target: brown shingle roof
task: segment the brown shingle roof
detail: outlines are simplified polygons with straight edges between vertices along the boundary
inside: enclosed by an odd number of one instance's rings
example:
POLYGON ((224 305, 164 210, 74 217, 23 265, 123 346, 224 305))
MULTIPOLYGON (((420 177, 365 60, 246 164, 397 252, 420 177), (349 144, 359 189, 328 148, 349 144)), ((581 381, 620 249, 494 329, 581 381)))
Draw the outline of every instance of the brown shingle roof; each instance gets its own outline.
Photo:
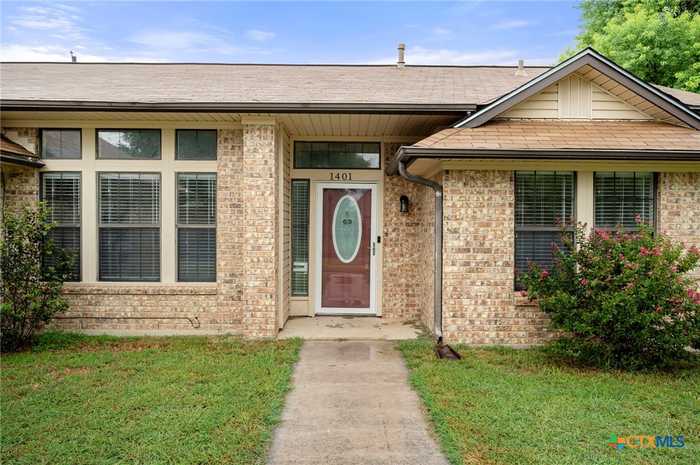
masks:
MULTIPOLYGON (((387 104, 453 106, 485 105, 547 71, 550 67, 525 67, 525 75, 516 75, 516 67, 492 66, 408 66, 401 68, 392 65, 285 65, 164 63, 152 64, 124 63, 10 63, 0 63, 0 85, 3 101, 45 102, 49 101, 174 104, 233 103, 262 104, 266 103, 309 104, 387 104)), ((656 86, 688 105, 700 105, 700 94, 656 86)))
POLYGON ((245 102, 270 103, 367 103, 471 105, 485 103, 530 80, 548 69, 547 67, 527 67, 525 76, 516 76, 514 67, 490 67, 408 66, 401 68, 391 65, 372 66, 332 65, 138 64, 55 63, 1 63, 0 68, 0 84, 3 100, 108 102, 195 103, 240 103, 245 102))
POLYGON ((4 134, 0 134, 0 163, 7 163, 15 165, 28 166, 36 168, 44 166, 43 162, 39 160, 38 156, 25 148, 6 137, 4 134))
POLYGON ((4 134, 0 134, 0 151, 10 154, 33 158, 38 158, 37 155, 31 152, 19 144, 16 143, 8 138, 4 134))
POLYGON ((454 128, 446 129, 416 143, 413 147, 440 149, 467 149, 536 150, 580 149, 591 150, 700 150, 700 131, 659 122, 645 121, 615 121, 493 120, 477 128, 454 128))
POLYGON ((666 86, 658 85, 654 85, 659 89, 664 92, 668 94, 689 106, 700 106, 700 93, 698 93, 677 89, 671 88, 666 86))

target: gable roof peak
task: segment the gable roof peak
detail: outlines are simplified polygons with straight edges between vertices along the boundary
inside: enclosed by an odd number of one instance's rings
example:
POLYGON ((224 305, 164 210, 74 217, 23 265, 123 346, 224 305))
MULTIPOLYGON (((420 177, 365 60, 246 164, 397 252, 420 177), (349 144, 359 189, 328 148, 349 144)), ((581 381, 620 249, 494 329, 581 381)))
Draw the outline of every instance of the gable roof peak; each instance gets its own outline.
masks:
POLYGON ((510 92, 502 96, 480 110, 457 122, 453 127, 458 128, 473 128, 481 125, 531 96, 587 65, 617 82, 692 128, 700 130, 700 117, 685 105, 629 72, 591 47, 586 47, 562 62, 510 92))

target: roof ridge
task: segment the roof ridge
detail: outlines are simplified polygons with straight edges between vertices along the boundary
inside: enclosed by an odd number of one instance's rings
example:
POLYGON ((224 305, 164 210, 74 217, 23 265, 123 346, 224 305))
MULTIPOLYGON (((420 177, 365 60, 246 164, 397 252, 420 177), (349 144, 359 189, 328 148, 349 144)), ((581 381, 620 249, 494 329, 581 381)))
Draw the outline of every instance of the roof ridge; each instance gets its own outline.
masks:
MULTIPOLYGON (((120 62, 89 62, 39 61, 0 61, 0 64, 23 65, 153 65, 162 66, 185 65, 212 66, 255 66, 268 67, 278 66, 301 67, 360 67, 401 69, 410 68, 483 68, 506 69, 517 69, 519 65, 495 65, 483 64, 461 65, 435 64, 406 64, 403 68, 399 68, 394 64, 331 63, 255 63, 197 62, 136 62, 132 61, 120 62)), ((526 69, 548 69, 552 67, 548 65, 532 65, 523 67, 526 69)))

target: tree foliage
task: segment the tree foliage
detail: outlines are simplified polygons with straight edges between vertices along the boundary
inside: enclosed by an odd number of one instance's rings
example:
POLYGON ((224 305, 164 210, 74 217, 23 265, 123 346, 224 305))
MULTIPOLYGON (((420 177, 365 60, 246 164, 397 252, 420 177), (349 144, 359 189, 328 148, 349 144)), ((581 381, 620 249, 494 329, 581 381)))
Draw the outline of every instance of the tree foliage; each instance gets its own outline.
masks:
POLYGON ((55 226, 50 220, 49 210, 42 203, 35 208, 28 207, 18 214, 6 212, 3 219, 2 238, 0 238, 0 267, 2 274, 2 280, 0 284, 0 325, 2 333, 1 343, 2 351, 16 350, 30 343, 36 330, 49 321, 56 313, 66 310, 68 305, 61 295, 62 283, 71 273, 72 258, 62 249, 57 247, 49 237, 49 233, 55 226))
POLYGON ((553 327, 565 333, 558 347, 566 349, 566 354, 586 363, 607 367, 633 369, 663 366, 689 355, 685 348, 700 343, 700 294, 697 290, 698 284, 686 275, 696 267, 700 259, 700 252, 695 247, 687 250, 656 233, 648 226, 641 223, 639 232, 625 232, 620 230, 615 233, 597 230, 586 236, 581 228, 577 230, 575 247, 569 236, 566 251, 557 249, 555 263, 551 270, 544 271, 535 266, 521 278, 530 299, 536 299, 541 309, 550 316, 553 327))
MULTIPOLYGON (((577 38, 577 49, 592 47, 641 78, 649 82, 692 91, 700 92, 700 2, 696 0, 582 0, 580 7, 582 11, 583 23, 582 32, 577 38)), ((568 50, 562 58, 572 55, 574 51, 568 50)))

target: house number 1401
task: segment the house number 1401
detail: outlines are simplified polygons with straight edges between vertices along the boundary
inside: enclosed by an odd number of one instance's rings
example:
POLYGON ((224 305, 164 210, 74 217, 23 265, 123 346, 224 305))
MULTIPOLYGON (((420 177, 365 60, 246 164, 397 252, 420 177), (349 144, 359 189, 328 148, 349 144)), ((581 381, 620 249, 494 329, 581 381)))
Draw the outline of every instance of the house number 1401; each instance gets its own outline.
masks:
POLYGON ((330 175, 330 180, 337 181, 351 181, 352 179, 351 173, 347 172, 331 172, 330 175))

